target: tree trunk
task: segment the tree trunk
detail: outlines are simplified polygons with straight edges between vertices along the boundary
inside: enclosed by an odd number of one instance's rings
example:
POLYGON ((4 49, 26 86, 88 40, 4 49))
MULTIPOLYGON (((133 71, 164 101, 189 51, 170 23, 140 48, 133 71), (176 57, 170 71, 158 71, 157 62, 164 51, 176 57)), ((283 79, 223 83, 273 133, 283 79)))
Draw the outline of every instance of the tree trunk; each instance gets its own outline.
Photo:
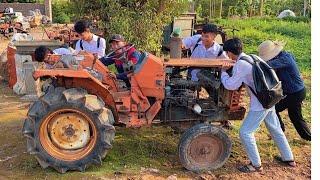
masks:
POLYGON ((251 17, 252 17, 252 11, 253 7, 252 9, 253 4, 252 0, 249 0, 249 11, 248 16, 251 17))
POLYGON ((209 3, 209 20, 212 16, 212 0, 210 0, 209 3))
POLYGON ((303 14, 304 18, 306 16, 306 12, 308 4, 308 0, 304 0, 304 5, 303 14))
POLYGON ((260 0, 259 9, 259 15, 262 16, 263 16, 264 2, 264 0, 260 0))
POLYGON ((222 16, 222 12, 223 4, 223 0, 220 0, 220 7, 219 18, 223 17, 222 16))
POLYGON ((215 14, 216 10, 215 12, 216 8, 216 2, 217 1, 213 0, 213 17, 215 17, 215 14))
POLYGON ((157 1, 159 2, 159 8, 158 6, 157 14, 160 14, 165 8, 165 2, 166 1, 162 0, 157 1))

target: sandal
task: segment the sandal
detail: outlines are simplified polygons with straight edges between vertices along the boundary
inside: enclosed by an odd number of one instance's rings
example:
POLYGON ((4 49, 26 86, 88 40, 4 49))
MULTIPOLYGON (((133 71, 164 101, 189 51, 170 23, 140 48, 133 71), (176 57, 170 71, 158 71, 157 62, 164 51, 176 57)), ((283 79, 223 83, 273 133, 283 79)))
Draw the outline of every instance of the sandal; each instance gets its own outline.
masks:
POLYGON ((274 156, 274 159, 283 164, 291 167, 296 167, 296 162, 293 160, 285 161, 279 156, 274 156))
POLYGON ((250 164, 238 167, 238 170, 245 173, 260 172, 264 169, 263 168, 262 166, 256 167, 251 164, 253 163, 250 163, 250 164))

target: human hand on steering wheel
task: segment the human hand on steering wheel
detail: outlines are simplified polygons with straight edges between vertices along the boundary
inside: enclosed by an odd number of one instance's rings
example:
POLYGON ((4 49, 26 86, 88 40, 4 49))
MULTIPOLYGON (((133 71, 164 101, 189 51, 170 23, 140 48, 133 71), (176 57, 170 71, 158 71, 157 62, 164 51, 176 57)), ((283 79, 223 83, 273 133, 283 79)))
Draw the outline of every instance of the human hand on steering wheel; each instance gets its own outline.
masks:
POLYGON ((120 47, 108 53, 105 57, 108 58, 118 58, 125 54, 126 53, 132 48, 134 47, 134 45, 128 44, 127 45, 120 47), (122 52, 118 53, 116 52, 119 51, 121 48, 122 52))

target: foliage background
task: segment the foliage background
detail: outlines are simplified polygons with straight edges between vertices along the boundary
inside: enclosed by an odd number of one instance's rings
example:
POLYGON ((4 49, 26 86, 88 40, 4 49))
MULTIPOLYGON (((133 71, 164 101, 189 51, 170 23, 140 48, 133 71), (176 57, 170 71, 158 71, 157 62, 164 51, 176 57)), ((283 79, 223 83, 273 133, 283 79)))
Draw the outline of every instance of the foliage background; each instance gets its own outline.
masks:
MULTIPOLYGON (((194 9, 197 14, 199 23, 205 17, 216 21, 221 18, 248 17, 255 17, 259 16, 263 18, 268 17, 273 17, 279 14, 283 9, 291 9, 299 16, 303 15, 304 5, 304 0, 193 0, 195 1, 187 0, 53 0, 53 22, 58 23, 70 23, 83 18, 96 21, 97 26, 104 31, 105 38, 108 39, 113 34, 122 34, 128 42, 134 43, 139 50, 151 52, 158 55, 160 54, 161 46, 163 39, 163 28, 167 25, 176 17, 180 14, 194 9)), ((310 21, 311 12, 309 3, 306 9, 306 17, 299 17, 294 19, 294 21, 302 21, 306 22, 310 21)), ((252 34, 251 30, 247 29, 244 31, 252 34)), ((220 22, 227 22, 222 20, 220 22)))

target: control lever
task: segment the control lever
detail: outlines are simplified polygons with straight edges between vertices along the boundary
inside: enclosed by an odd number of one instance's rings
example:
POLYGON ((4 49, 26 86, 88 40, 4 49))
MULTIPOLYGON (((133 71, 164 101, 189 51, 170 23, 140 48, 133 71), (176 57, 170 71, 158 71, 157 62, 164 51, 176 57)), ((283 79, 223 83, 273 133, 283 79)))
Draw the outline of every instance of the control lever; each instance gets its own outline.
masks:
POLYGON ((92 65, 91 70, 93 70, 95 64, 98 58, 98 54, 96 53, 93 54, 94 58, 92 65))

